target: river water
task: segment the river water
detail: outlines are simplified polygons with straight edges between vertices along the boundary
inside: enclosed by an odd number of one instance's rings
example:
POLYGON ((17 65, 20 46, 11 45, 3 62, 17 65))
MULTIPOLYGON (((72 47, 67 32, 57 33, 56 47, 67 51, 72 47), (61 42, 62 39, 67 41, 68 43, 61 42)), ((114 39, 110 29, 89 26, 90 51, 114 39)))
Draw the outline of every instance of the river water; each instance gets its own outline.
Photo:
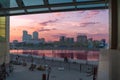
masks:
POLYGON ((97 61, 98 61, 99 57, 99 53, 101 52, 97 51, 92 51, 78 50, 10 50, 10 53, 13 54, 30 54, 40 56, 45 56, 49 57, 62 58, 67 57, 72 59, 81 60, 97 61))

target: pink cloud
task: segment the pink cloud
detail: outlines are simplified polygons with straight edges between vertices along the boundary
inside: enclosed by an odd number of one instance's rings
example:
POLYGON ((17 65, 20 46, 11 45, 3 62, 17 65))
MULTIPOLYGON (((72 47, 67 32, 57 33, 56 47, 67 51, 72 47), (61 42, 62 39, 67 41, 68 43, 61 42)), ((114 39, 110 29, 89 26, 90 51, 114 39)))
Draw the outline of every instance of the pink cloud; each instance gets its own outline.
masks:
POLYGON ((75 27, 80 27, 78 28, 83 27, 90 27, 96 24, 100 24, 100 22, 95 22, 91 21, 81 22, 83 21, 79 22, 75 22, 69 21, 71 22, 67 21, 69 22, 65 22, 64 25, 69 25, 75 27))
POLYGON ((43 26, 47 26, 48 24, 55 23, 59 20, 57 19, 53 20, 50 20, 39 23, 39 24, 43 26))
POLYGON ((41 32, 54 30, 58 30, 56 28, 48 29, 46 27, 46 30, 43 26, 42 28, 36 31, 41 32))
POLYGON ((101 12, 100 10, 93 10, 85 12, 87 13, 85 17, 86 18, 90 18, 94 16, 95 16, 101 12))
POLYGON ((99 24, 99 22, 83 22, 85 23, 80 23, 80 27, 90 27, 96 24, 99 24))

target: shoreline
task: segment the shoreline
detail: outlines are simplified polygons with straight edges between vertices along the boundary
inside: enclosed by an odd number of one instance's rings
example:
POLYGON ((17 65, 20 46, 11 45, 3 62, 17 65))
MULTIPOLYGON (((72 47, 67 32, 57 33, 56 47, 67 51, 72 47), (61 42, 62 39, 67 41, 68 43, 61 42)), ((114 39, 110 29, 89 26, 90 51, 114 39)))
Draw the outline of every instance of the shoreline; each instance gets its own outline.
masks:
POLYGON ((100 51, 100 49, 94 49, 82 48, 37 48, 31 47, 33 48, 14 48, 9 50, 79 50, 92 51, 100 51))
MULTIPOLYGON (((78 59, 73 59, 67 58, 69 59, 69 63, 74 63, 81 64, 85 64, 98 65, 98 61, 96 61, 84 60, 80 59, 82 60, 78 59)), ((49 57, 45 56, 45 60, 51 61, 64 62, 64 58, 54 57, 49 57)), ((10 56, 17 56, 18 55, 22 57, 26 57, 26 59, 29 58, 30 54, 10 54, 10 56)), ((43 59, 43 56, 32 55, 33 58, 36 59, 43 59)))
POLYGON ((92 51, 78 50, 27 50, 29 49, 24 50, 20 49, 22 50, 17 49, 19 50, 10 50, 10 53, 13 54, 23 54, 28 55, 29 54, 39 56, 43 56, 43 55, 47 57, 58 58, 64 58, 65 56, 72 59, 79 60, 81 59, 86 60, 86 59, 92 61, 96 61, 100 58, 97 57, 99 57, 99 53, 101 52, 97 51, 92 51))

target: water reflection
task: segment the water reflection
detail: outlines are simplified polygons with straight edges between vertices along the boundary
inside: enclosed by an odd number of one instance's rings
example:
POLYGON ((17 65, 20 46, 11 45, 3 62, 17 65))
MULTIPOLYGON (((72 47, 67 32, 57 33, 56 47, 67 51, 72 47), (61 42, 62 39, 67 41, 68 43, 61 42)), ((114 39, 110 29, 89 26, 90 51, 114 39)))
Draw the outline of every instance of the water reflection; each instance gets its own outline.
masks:
POLYGON ((45 55, 45 56, 49 57, 53 57, 58 58, 56 57, 61 58, 68 57, 69 58, 78 60, 77 59, 87 60, 94 61, 98 61, 99 53, 99 51, 92 51, 78 50, 10 50, 10 53, 17 54, 29 54, 41 56, 45 55))

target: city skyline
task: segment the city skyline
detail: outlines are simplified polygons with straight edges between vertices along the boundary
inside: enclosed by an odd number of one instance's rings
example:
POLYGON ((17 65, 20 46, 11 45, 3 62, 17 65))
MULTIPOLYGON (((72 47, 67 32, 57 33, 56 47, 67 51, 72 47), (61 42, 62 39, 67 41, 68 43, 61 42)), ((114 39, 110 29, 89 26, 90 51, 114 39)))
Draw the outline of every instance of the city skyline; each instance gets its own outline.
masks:
POLYGON ((86 11, 82 11, 64 12, 54 13, 38 14, 30 15, 14 16, 10 17, 10 42, 12 42, 14 40, 22 41, 21 36, 22 38, 22 31, 25 30, 26 30, 30 33, 28 34, 32 34, 32 32, 37 31, 39 35, 40 38, 45 38, 47 42, 48 41, 58 41, 59 36, 64 36, 71 37, 75 38, 77 34, 84 34, 88 36, 88 38, 92 38, 96 40, 106 39, 107 43, 109 41, 108 39, 109 37, 108 32, 109 34, 108 21, 108 10, 88 10, 86 11), (19 34, 14 34, 14 33, 18 33, 19 34), (102 17, 104 18, 101 18, 102 17))
MULTIPOLYGON (((22 42, 26 42, 28 40, 37 40, 44 39, 45 41, 45 38, 43 37, 39 37, 39 35, 37 31, 33 31, 30 35, 27 30, 23 30, 22 41, 22 42)), ((79 36, 80 37, 83 37, 87 39, 92 39, 93 41, 93 38, 91 37, 88 38, 88 36, 84 34, 79 34, 73 37, 60 36, 58 37, 58 41, 60 41, 60 39, 64 37, 64 38, 68 39, 66 38, 70 38, 74 40, 72 41, 76 40, 74 41, 79 41, 77 40, 79 36)), ((102 39, 101 38, 101 40, 102 40, 102 39)), ((16 40, 15 39, 15 41, 16 41, 16 40)), ((85 41, 85 40, 84 39, 84 41, 85 41)))
POLYGON ((69 49, 75 49, 73 48, 78 49, 78 48, 85 49, 94 49, 98 50, 100 48, 106 48, 108 44, 105 39, 97 40, 93 40, 93 38, 88 38, 87 35, 80 35, 74 36, 77 38, 63 36, 59 36, 59 40, 57 41, 50 42, 46 42, 45 38, 41 38, 37 37, 39 36, 37 31, 35 31, 31 34, 29 34, 27 30, 23 30, 22 41, 22 42, 17 41, 19 40, 14 40, 12 41, 14 42, 10 43, 10 47, 11 49, 22 48, 20 49, 29 48, 29 50, 32 46, 32 48, 35 47, 37 49, 62 49, 60 48, 69 49))

